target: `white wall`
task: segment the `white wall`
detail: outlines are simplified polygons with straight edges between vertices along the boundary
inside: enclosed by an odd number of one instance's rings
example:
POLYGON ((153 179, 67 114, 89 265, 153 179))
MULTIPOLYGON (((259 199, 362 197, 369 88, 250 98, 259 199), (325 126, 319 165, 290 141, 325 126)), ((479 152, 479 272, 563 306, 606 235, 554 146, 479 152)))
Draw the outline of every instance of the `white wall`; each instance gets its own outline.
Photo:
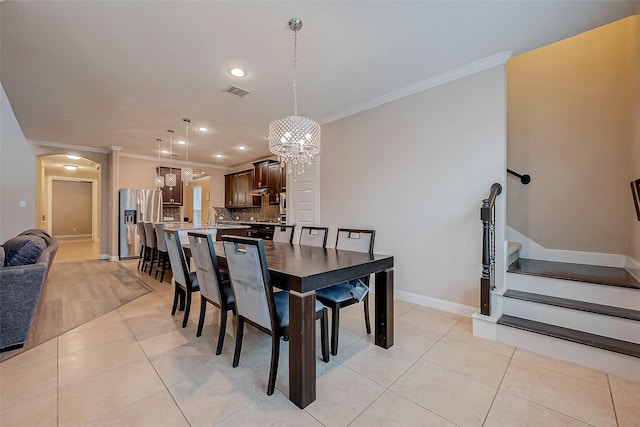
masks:
POLYGON ((35 206, 36 202, 36 161, 32 148, 25 138, 15 116, 4 89, 0 83, 0 221, 0 244, 26 229, 35 228, 36 222, 35 206), (20 209, 19 205, 20 201, 26 201, 26 207, 20 209))
MULTIPOLYGON (((481 261, 482 224, 480 220, 480 206, 493 182, 504 184, 506 163, 505 66, 499 66, 325 125, 322 129, 321 196, 321 224, 331 227, 327 246, 335 245, 335 235, 337 227, 372 228, 376 230, 375 252, 394 255, 395 260, 395 288, 399 290, 478 308, 481 261)), ((498 243, 504 240, 504 194, 498 198, 498 243)), ((495 270, 501 271, 504 267, 501 261, 495 270)))

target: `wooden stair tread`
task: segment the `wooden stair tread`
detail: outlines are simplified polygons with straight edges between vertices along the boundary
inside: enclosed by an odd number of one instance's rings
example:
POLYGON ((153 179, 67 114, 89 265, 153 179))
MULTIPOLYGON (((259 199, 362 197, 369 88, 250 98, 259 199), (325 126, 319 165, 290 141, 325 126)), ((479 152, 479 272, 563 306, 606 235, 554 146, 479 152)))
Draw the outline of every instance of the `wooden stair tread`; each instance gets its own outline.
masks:
POLYGON ((508 326, 524 330, 570 341, 618 353, 640 358, 640 344, 625 341, 581 331, 544 323, 508 315, 502 315, 497 323, 501 325, 508 326))
POLYGON ((508 272, 513 273, 568 280, 601 284, 606 285, 630 288, 640 289, 640 282, 633 277, 628 271, 623 268, 598 266, 593 265, 569 263, 520 258, 508 267, 508 272))
MULTIPOLYGON (((506 297, 566 308, 626 319, 640 321, 640 311, 629 309, 593 303, 533 293, 509 289, 504 293, 504 297, 506 297)), ((639 334, 640 332, 640 324, 639 327, 639 334)))

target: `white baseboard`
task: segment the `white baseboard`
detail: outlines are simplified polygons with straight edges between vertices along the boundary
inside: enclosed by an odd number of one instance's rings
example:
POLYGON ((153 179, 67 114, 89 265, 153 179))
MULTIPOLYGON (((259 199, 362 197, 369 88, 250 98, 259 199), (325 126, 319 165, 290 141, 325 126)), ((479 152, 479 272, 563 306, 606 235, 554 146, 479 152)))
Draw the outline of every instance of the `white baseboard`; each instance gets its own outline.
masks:
POLYGON ((543 247, 534 241, 508 226, 506 226, 505 233, 506 239, 509 241, 521 242, 522 246, 520 253, 520 258, 527 258, 550 261, 584 264, 622 268, 626 268, 626 264, 629 259, 625 255, 575 251, 565 250, 549 249, 543 247))
POLYGON ((632 275, 635 279, 640 281, 640 264, 634 260, 628 257, 626 257, 625 269, 632 275))
POLYGON ((98 259, 103 260, 109 260, 111 258, 109 254, 99 254, 99 255, 98 259))
POLYGON ((466 317, 471 317, 474 313, 478 311, 478 307, 474 307, 426 296, 404 291, 395 290, 394 297, 399 300, 408 302, 427 307, 465 316, 466 317))
POLYGON ((120 260, 118 256, 109 256, 107 255, 109 260, 112 261, 118 261, 120 260))

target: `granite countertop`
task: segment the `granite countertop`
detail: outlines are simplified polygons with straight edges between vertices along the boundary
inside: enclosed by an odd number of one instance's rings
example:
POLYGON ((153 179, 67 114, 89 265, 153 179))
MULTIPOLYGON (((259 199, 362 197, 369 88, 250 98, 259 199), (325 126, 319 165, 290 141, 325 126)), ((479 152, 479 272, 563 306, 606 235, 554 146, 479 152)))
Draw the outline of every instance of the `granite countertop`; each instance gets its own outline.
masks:
POLYGON ((176 231, 174 230, 199 230, 216 229, 220 230, 235 229, 247 229, 251 226, 240 224, 241 223, 233 224, 218 224, 214 226, 208 226, 194 227, 194 225, 190 223, 181 223, 183 224, 174 223, 176 224, 171 226, 167 225, 164 230, 176 231))
MULTIPOLYGON (((253 221, 232 221, 222 220, 224 221, 219 221, 219 224, 238 225, 244 225, 248 226, 255 225, 283 225, 279 222, 275 222, 253 221)), ((284 225, 288 225, 290 224, 286 224, 284 225)))

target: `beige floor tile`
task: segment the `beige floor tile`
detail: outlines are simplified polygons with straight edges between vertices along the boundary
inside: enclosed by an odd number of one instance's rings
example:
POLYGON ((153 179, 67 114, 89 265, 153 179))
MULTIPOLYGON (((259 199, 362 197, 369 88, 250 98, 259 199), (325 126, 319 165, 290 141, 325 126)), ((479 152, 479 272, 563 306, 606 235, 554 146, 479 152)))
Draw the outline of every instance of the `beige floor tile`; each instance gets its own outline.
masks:
POLYGON ((266 396, 244 409, 229 417, 217 426, 224 427, 248 426, 275 427, 275 426, 282 427, 288 426, 295 427, 320 427, 323 425, 305 411, 300 409, 290 401, 287 396, 276 390, 272 396, 266 396))
POLYGON ((446 337, 461 342, 506 356, 510 357, 514 354, 515 347, 493 341, 487 340, 473 335, 473 331, 472 320, 469 318, 462 318, 446 335, 446 337))
POLYGON ((398 323, 411 326, 440 336, 445 335, 453 327, 458 323, 458 320, 445 316, 437 314, 431 311, 417 309, 413 309, 396 319, 396 328, 398 323))
POLYGON ((148 358, 152 358, 173 349, 189 343, 196 339, 196 328, 191 327, 183 328, 179 325, 174 324, 167 327, 154 330, 144 333, 137 337, 139 343, 148 358))
POLYGON ((433 346, 422 358, 496 388, 500 385, 510 361, 510 357, 500 355, 496 353, 443 337, 440 341, 433 346))
POLYGON ((338 353, 334 358, 338 362, 383 386, 388 387, 395 381, 418 360, 418 357, 407 353, 394 347, 387 349, 376 346, 371 339, 364 338, 338 353))
POLYGON ((79 331, 93 328, 111 324, 111 323, 122 322, 123 319, 117 310, 114 310, 84 324, 77 327, 66 333, 71 333, 79 331))
POLYGON ((165 314, 170 317, 171 305, 161 297, 155 293, 151 292, 140 297, 118 308, 117 311, 121 314, 122 318, 126 320, 131 318, 149 316, 147 315, 165 314))
MULTIPOLYGON (((394 315, 396 318, 404 314, 413 309, 418 307, 418 305, 405 301, 403 301, 396 299, 394 301, 394 315)), ((372 309, 374 304, 371 304, 372 309)))
POLYGON ((331 361, 327 364, 320 363, 324 371, 316 379, 316 401, 305 408, 308 413, 325 425, 330 426, 346 426, 351 422, 382 394, 385 389, 367 378, 335 362, 331 361))
POLYGON ((146 356, 135 339, 131 338, 126 338, 121 340, 115 341, 96 347, 64 356, 59 359, 58 369, 59 387, 62 387, 71 383, 139 361, 146 360, 146 356))
POLYGON ((418 305, 416 305, 416 309, 422 311, 433 314, 439 316, 450 318, 454 320, 460 320, 464 318, 464 316, 458 314, 440 310, 434 308, 418 305))
POLYGON ((535 365, 512 359, 502 384, 501 389, 528 400, 593 425, 604 426, 616 426, 616 421, 613 406, 609 389, 590 382, 566 375, 535 365))
POLYGON ((0 364, 0 374, 7 371, 24 367, 48 360, 55 359, 57 358, 58 345, 57 338, 55 338, 25 351, 5 361, 0 364))
POLYGON ((413 355, 420 357, 426 353, 441 337, 439 334, 431 333, 415 327, 404 324, 400 324, 396 323, 394 334, 394 343, 393 347, 413 355))
POLYGON ((640 423, 640 383, 627 380, 614 375, 609 376, 611 386, 611 390, 618 422, 620 427, 637 427, 640 423))
POLYGON ((225 419, 255 402, 266 395, 266 381, 247 366, 242 364, 235 368, 225 364, 216 364, 200 371, 188 379, 168 389, 186 417, 191 426, 211 426, 225 419))
POLYGON ((391 386, 391 390, 444 418, 460 426, 481 426, 497 391, 497 389, 425 360, 420 360, 411 368, 395 383, 391 386))
POLYGON ((391 426, 414 427, 454 427, 454 424, 399 395, 390 391, 387 391, 379 398, 360 415, 354 422, 350 424, 350 427, 384 427, 391 426))
POLYGON ((518 348, 514 353, 513 358, 520 361, 533 364, 557 372, 597 384, 608 388, 608 382, 606 373, 601 371, 546 356, 518 348))
POLYGON ((132 334, 124 321, 119 321, 96 327, 67 333, 58 337, 59 349, 59 357, 99 346, 111 342, 128 338, 132 338, 132 334))
POLYGON ((499 391, 489 413, 486 421, 483 427, 545 427, 549 426, 560 427, 586 427, 589 425, 524 399, 502 391, 499 391))
POLYGON ((176 404, 167 390, 163 390, 157 393, 114 411, 83 425, 83 427, 110 427, 114 426, 151 427, 188 427, 189 425, 176 404))
POLYGON ((76 426, 111 413, 125 406, 166 389, 151 365, 146 359, 135 363, 131 364, 81 380, 59 388, 59 427, 76 426))
POLYGON ((29 399, 40 394, 56 390, 57 386, 57 359, 50 359, 23 367, 1 372, 0 391, 0 406, 3 408, 25 399, 29 399))
POLYGON ((6 406, 3 405, 0 411, 0 425, 15 427, 30 427, 34 426, 43 427, 57 427, 57 390, 52 390, 17 402, 6 406))
POLYGON ((149 332, 160 330, 173 329, 181 328, 181 320, 173 315, 172 317, 168 311, 163 313, 153 314, 149 314, 142 316, 131 317, 126 319, 125 322, 134 336, 138 338, 145 336, 149 332))

